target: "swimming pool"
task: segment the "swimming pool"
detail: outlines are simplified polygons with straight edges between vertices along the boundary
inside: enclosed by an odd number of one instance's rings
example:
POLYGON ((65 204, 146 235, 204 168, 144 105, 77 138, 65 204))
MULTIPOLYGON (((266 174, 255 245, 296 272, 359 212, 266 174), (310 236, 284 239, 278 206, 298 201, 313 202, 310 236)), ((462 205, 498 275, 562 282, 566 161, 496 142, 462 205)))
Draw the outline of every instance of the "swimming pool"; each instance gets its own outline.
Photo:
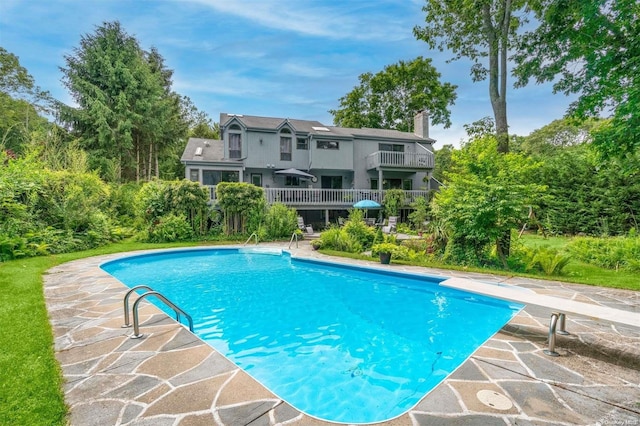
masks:
POLYGON ((378 422, 396 417, 411 408, 521 309, 518 305, 437 286, 445 278, 395 273, 294 258, 278 250, 232 249, 191 249, 135 256, 105 263, 103 269, 130 287, 144 283, 162 293, 193 317, 196 334, 298 410, 325 420, 354 423, 378 422))

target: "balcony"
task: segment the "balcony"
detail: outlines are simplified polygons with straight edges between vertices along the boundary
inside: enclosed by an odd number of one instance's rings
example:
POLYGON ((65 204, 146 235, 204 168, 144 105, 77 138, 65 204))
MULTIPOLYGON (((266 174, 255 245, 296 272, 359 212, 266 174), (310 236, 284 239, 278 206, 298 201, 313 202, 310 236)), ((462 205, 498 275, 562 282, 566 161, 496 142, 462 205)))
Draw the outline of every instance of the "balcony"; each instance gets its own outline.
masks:
MULTIPOLYGON (((375 201, 381 204, 387 190, 347 189, 317 189, 295 188, 264 188, 266 199, 268 204, 279 202, 291 207, 300 207, 324 209, 347 209, 357 202, 366 199, 375 201)), ((418 197, 428 197, 428 190, 413 190, 411 191, 403 191, 405 195, 405 204, 410 204, 418 197)), ((208 186, 212 203, 216 198, 215 191, 215 186, 208 186)))
POLYGON ((366 157, 367 165, 368 170, 381 168, 402 169, 425 170, 429 170, 434 168, 434 154, 429 152, 420 153, 404 152, 378 151, 371 154, 366 157))

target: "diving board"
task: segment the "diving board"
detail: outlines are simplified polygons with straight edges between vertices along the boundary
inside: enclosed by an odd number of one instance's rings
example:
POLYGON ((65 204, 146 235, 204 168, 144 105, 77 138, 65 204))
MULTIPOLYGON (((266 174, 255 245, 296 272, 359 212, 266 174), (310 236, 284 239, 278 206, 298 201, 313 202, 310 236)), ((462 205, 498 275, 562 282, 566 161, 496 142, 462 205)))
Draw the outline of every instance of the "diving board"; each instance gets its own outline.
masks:
POLYGON ((556 322, 560 319, 560 328, 557 333, 568 334, 564 329, 565 314, 573 314, 599 321, 605 321, 635 327, 640 327, 640 316, 638 312, 633 312, 551 296, 539 294, 520 287, 483 283, 467 279, 453 277, 439 283, 439 285, 485 296, 521 303, 527 305, 535 305, 555 311, 551 315, 549 330, 549 349, 544 351, 549 356, 559 356, 555 349, 556 322))

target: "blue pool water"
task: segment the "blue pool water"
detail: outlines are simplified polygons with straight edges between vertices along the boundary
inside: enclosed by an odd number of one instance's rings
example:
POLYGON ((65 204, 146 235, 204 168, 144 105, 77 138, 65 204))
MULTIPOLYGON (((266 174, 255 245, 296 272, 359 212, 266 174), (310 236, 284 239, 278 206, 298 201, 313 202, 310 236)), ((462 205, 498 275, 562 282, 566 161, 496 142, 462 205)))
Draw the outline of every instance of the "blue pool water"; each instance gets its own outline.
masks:
POLYGON ((343 266, 292 258, 286 253, 237 249, 207 249, 174 251, 126 258, 104 264, 103 269, 130 287, 145 284, 162 293, 193 317, 195 333, 294 407, 314 417, 338 422, 361 423, 383 421, 400 415, 412 407, 517 313, 523 306, 441 287, 437 284, 444 278, 382 272, 364 268, 343 266))

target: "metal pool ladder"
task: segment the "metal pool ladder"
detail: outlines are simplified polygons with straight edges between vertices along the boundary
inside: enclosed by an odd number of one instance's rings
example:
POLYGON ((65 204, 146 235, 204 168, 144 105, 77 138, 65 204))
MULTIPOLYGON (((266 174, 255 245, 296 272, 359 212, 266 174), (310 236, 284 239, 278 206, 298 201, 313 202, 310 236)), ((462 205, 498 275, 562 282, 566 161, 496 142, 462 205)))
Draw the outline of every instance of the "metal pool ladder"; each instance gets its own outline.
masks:
POLYGON ((253 232, 245 242, 244 245, 245 247, 248 244, 251 239, 255 237, 255 245, 258 245, 258 236, 256 232, 253 232))
POLYGON ((130 336, 133 339, 137 339, 144 336, 139 331, 139 324, 138 307, 141 301, 147 297, 151 296, 155 296, 171 308, 172 308, 176 315, 176 321, 181 324, 181 314, 187 318, 189 326, 189 330, 193 333, 193 321, 190 315, 180 308, 159 292, 155 291, 150 287, 146 285, 138 285, 129 290, 124 297, 124 316, 125 324, 121 327, 126 328, 131 327, 129 320, 129 316, 128 301, 131 294, 137 290, 142 289, 150 290, 141 295, 133 304, 133 320, 134 334, 130 336))

